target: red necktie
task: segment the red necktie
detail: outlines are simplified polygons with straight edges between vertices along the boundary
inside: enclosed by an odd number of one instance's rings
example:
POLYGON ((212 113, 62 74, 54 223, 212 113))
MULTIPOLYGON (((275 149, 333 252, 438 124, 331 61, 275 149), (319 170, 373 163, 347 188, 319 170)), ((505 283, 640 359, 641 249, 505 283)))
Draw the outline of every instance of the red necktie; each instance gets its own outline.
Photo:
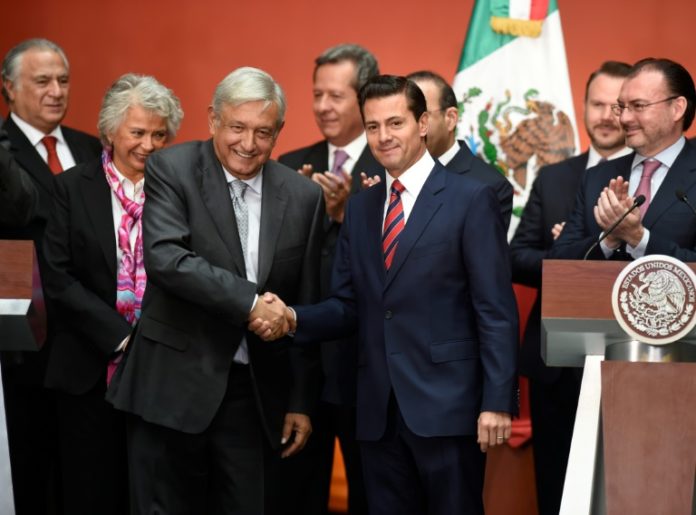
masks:
POLYGON ((53 136, 45 136, 41 141, 45 147, 47 151, 47 163, 49 168, 54 175, 61 173, 63 169, 57 154, 56 149, 57 138, 53 136))
POLYGON ((401 194, 405 189, 403 185, 397 179, 392 183, 389 204, 385 218, 382 243, 386 269, 389 270, 397 247, 399 236, 404 227, 405 223, 401 194))
POLYGON ((639 208, 641 215, 641 219, 643 218, 649 206, 651 199, 651 180, 654 174, 660 166, 661 164, 658 160, 648 159, 643 162, 643 169, 640 181, 637 189, 633 197, 637 197, 641 194, 645 196, 645 201, 639 208))

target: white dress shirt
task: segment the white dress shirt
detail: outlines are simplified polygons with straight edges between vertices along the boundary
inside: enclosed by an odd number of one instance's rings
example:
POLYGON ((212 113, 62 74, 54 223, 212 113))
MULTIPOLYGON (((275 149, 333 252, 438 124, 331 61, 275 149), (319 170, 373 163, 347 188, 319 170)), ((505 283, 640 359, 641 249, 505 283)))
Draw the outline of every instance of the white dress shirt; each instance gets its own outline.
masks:
MULTIPOLYGON (((244 200, 247 206, 248 214, 248 229, 246 247, 246 251, 244 256, 246 273, 246 280, 256 283, 258 279, 258 268, 259 248, 263 171, 262 169, 257 175, 250 179, 241 181, 248 185, 244 195, 244 200)), ((244 335, 234 358, 235 363, 248 364, 249 360, 247 342, 244 335)), ((224 172, 228 183, 239 180, 232 175, 223 167, 224 172)), ((252 310, 258 300, 257 294, 250 310, 252 310)), ((230 198, 232 198, 232 192, 230 187, 230 198)))
MULTIPOLYGON (((588 152, 588 159, 586 169, 596 166, 602 160, 603 156, 591 145, 588 152)), ((628 147, 623 147, 622 149, 612 154, 605 159, 607 160, 612 160, 630 154, 634 150, 628 147)))
MULTIPOLYGON (((364 130, 358 137, 343 147, 338 147, 329 142, 328 147, 328 171, 332 170, 335 158, 335 151, 338 149, 344 150, 349 156, 342 167, 345 172, 352 175, 355 166, 367 144, 367 139, 364 130)), ((326 170, 314 170, 314 172, 323 172, 326 170)), ((359 170, 356 172, 360 172, 363 170, 359 170)))
POLYGON ((455 138, 454 144, 445 152, 437 159, 443 166, 447 166, 449 163, 459 151, 461 147, 457 140, 455 138))
MULTIPOLYGON (((401 199, 404 216, 404 224, 406 224, 418 196, 423 186, 430 174, 436 162, 426 150, 420 159, 415 164, 400 175, 398 179, 405 189, 401 194, 401 199)), ((391 187, 395 179, 388 172, 385 176, 386 195, 382 226, 383 226, 389 204, 391 187)))
POLYGON ((57 138, 56 151, 63 170, 66 170, 76 165, 76 163, 62 133, 61 128, 59 124, 50 134, 45 134, 41 131, 33 127, 14 113, 9 113, 15 123, 24 134, 40 155, 44 162, 47 162, 47 149, 41 140, 46 136, 53 136, 57 138))

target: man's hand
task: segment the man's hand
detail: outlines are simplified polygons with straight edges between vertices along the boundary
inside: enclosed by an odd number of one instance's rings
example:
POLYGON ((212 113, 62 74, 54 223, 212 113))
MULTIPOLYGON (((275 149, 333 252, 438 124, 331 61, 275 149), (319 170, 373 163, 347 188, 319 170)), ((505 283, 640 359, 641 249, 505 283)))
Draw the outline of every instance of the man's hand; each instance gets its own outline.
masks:
MULTIPOLYGON (((621 177, 611 180, 608 186, 603 189, 594 210, 595 220, 603 231, 607 230, 633 205, 635 198, 628 196, 628 182, 621 177)), ((622 241, 634 247, 638 245, 643 236, 644 229, 641 223, 640 211, 636 208, 624 219, 604 241, 609 248, 618 248, 622 241)))
POLYGON ((249 315, 249 329, 266 341, 274 340, 282 337, 286 335, 290 329, 290 325, 287 318, 288 310, 284 302, 277 295, 267 292, 264 295, 259 297, 254 308, 249 315))
POLYGON ((511 437, 511 417, 509 413, 499 412, 483 411, 478 418, 478 441, 482 452, 486 452, 488 448, 505 443, 511 437))
MULTIPOLYGON (((257 301, 257 308, 260 303, 272 304, 277 303, 282 304, 282 316, 285 320, 282 324, 282 331, 274 331, 272 321, 267 320, 262 317, 252 318, 250 313, 248 329, 265 341, 272 341, 285 336, 288 332, 296 330, 296 323, 295 314, 293 310, 289 308, 274 294, 267 292, 257 301)), ((278 309, 279 305, 275 307, 278 309)))
POLYGON ((381 182, 381 179, 379 175, 375 175, 372 177, 367 176, 367 174, 361 171, 360 175, 362 188, 365 189, 369 188, 381 182))
POLYGON ((554 240, 555 240, 559 238, 562 232, 566 222, 564 220, 563 222, 557 223, 552 227, 551 231, 553 239, 554 240))
POLYGON ((289 442, 291 443, 282 452, 280 457, 284 458, 291 456, 299 452, 306 444, 312 431, 312 427, 310 419, 307 415, 296 413, 286 413, 282 433, 281 445, 284 445, 289 442))
POLYGON ((321 186, 324 194, 327 215, 333 220, 342 224, 344 215, 345 205, 351 190, 352 177, 342 170, 337 173, 325 172, 322 174, 317 173, 312 176, 312 180, 321 186))
POLYGON ((312 174, 314 173, 312 164, 303 164, 301 168, 297 170, 299 174, 304 176, 308 178, 311 178, 312 174))

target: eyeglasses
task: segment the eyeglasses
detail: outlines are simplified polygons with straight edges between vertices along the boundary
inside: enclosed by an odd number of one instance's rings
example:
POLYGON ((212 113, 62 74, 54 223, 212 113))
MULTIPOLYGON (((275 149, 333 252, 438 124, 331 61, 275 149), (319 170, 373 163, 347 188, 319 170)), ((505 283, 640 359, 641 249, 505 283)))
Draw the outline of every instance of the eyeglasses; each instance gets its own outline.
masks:
POLYGON ((621 116, 624 110, 628 109, 630 111, 636 114, 642 113, 647 107, 658 104, 670 101, 680 97, 680 95, 676 95, 657 101, 648 103, 632 102, 625 105, 619 103, 611 105, 612 113, 616 116, 621 116))

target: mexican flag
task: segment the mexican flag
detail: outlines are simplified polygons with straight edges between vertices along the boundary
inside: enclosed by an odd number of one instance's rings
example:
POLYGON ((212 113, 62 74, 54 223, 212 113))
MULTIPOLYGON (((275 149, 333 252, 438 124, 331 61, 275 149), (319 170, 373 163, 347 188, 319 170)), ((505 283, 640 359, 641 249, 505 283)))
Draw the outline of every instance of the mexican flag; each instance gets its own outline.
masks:
POLYGON ((508 178, 514 187, 513 214, 509 235, 513 234, 539 168, 568 158, 576 154, 579 144, 560 18, 556 0, 476 0, 458 69, 453 86, 459 102, 460 118, 457 137, 465 140, 472 150, 508 178))

